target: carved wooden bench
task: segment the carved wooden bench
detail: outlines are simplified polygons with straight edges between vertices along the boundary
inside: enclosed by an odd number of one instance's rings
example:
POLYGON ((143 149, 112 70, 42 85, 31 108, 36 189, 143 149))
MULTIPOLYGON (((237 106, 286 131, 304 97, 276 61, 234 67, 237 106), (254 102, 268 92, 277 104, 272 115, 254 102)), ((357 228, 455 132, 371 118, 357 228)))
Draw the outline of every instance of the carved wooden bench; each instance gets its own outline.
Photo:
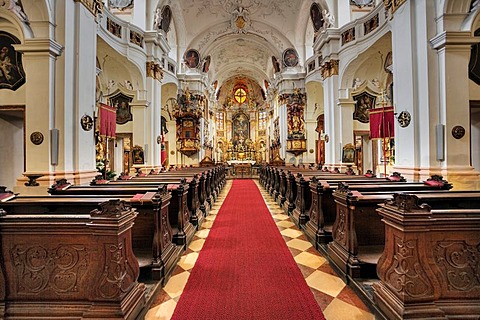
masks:
POLYGON ((429 195, 398 194, 381 206, 377 211, 383 219, 385 227, 385 248, 377 266, 380 281, 373 285, 375 303, 388 319, 478 319, 480 314, 480 281, 479 277, 480 255, 480 213, 478 201, 479 193, 474 191, 470 195, 459 193, 452 194, 447 198, 429 195))
POLYGON ((58 202, 49 200, 43 205, 37 201, 32 205, 13 199, 0 204, 0 311, 0 318, 43 319, 103 318, 116 319, 137 319, 145 304, 145 285, 138 282, 139 266, 132 249, 132 229, 137 212, 125 202, 118 200, 110 200, 95 206, 68 205, 66 201, 58 202))

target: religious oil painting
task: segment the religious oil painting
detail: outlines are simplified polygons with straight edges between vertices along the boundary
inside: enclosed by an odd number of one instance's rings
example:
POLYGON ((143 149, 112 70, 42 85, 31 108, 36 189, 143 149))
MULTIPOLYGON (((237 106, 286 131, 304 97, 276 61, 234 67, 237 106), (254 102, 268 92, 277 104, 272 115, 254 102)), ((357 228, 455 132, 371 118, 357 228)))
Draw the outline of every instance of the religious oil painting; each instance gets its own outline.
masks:
POLYGON ((13 45, 21 43, 20 40, 8 33, 0 31, 0 89, 9 89, 15 91, 25 83, 26 79, 22 63, 22 54, 16 51, 13 45))
POLYGON ((283 54, 283 61, 285 66, 288 67, 294 67, 298 65, 298 55, 295 49, 291 48, 287 49, 286 49, 283 54))
POLYGON ((186 65, 190 68, 197 68, 199 64, 200 58, 200 56, 197 50, 193 49, 191 49, 187 51, 185 55, 185 61, 186 65))
POLYGON ((122 93, 118 93, 118 94, 110 98, 109 97, 110 104, 116 108, 116 123, 119 124, 124 124, 128 122, 133 120, 133 116, 131 112, 131 106, 130 104, 133 99, 130 97, 122 93))
POLYGON ((315 2, 311 4, 310 11, 310 15, 314 29, 315 32, 318 32, 323 26, 324 22, 323 18, 319 5, 315 2))
POLYGON ((376 97, 367 93, 368 92, 363 92, 360 94, 352 97, 356 101, 355 106, 355 110, 353 115, 353 119, 363 123, 369 123, 369 110, 374 108, 375 107, 375 103, 376 97))

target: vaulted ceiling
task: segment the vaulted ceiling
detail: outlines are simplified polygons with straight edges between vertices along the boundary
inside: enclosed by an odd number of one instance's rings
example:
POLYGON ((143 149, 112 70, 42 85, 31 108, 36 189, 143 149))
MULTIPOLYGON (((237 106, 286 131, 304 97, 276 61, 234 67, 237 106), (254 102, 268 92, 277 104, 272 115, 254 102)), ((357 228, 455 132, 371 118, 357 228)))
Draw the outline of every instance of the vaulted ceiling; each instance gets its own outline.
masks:
POLYGON ((307 26, 310 22, 309 17, 309 10, 312 0, 165 0, 159 2, 159 7, 169 5, 172 10, 177 42, 180 49, 178 53, 180 59, 188 49, 195 49, 200 53, 201 59, 210 56, 211 62, 208 74, 209 78, 212 83, 217 80, 220 88, 227 79, 240 76, 254 79, 262 87, 265 80, 270 80, 274 73, 272 62, 273 55, 281 62, 283 51, 288 48, 295 48, 299 55, 300 69, 303 65, 305 60, 305 52, 306 41, 311 46, 311 39, 305 41, 307 26))

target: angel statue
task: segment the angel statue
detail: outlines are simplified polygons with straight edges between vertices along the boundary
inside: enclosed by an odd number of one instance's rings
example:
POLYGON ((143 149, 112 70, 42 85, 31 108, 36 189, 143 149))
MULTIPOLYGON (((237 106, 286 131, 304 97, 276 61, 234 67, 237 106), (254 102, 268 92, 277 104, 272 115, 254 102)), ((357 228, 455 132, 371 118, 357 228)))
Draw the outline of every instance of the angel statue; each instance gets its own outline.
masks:
POLYGON ((327 28, 332 27, 333 27, 335 22, 335 18, 332 13, 328 12, 329 11, 325 9, 322 11, 322 15, 324 22, 323 27, 323 31, 326 31, 327 28))

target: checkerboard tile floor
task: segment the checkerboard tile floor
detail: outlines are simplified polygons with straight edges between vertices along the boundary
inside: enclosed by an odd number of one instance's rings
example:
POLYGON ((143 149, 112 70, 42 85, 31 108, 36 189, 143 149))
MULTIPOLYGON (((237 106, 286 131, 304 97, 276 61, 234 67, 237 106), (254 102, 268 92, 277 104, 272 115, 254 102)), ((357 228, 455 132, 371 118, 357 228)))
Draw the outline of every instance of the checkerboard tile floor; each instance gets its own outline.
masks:
MULTIPOLYGON (((305 236, 295 225, 268 193, 256 182, 277 226, 289 249, 327 320, 344 320, 348 319, 365 320, 375 319, 373 315, 360 299, 336 274, 329 265, 327 260, 318 253, 305 236)), ((167 320, 171 317, 201 250, 223 201, 231 187, 232 181, 228 180, 226 186, 222 191, 206 219, 178 263, 168 282, 160 291, 153 302, 151 308, 146 315, 145 320, 167 320)))

